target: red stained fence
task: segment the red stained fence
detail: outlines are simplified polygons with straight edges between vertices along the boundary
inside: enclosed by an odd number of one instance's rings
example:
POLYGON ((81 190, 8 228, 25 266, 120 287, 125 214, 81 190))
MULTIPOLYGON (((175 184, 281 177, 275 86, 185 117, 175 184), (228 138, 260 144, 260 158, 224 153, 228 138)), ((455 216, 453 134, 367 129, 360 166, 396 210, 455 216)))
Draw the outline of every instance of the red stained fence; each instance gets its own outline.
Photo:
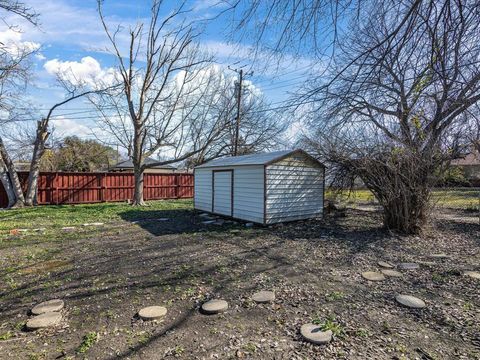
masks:
MULTIPOLYGON (((70 204, 91 203, 125 201, 133 198, 134 188, 134 177, 132 173, 81 173, 59 172, 42 172, 39 177, 38 200, 40 205, 53 204, 70 204)), ((144 196, 145 200, 193 198, 194 182, 193 174, 144 174, 144 196)), ((0 208, 8 205, 7 196, 3 187, 0 182, 0 208)), ((19 175, 22 185, 26 185, 26 181, 28 177, 28 172, 20 172, 19 175)))

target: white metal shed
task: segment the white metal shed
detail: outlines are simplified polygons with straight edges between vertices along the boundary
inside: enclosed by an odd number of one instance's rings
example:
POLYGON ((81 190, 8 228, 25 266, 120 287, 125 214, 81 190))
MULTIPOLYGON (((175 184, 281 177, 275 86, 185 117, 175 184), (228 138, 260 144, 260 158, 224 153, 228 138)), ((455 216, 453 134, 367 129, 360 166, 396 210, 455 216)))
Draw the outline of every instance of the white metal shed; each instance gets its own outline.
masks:
POLYGON ((269 224, 317 217, 323 214, 325 166, 303 150, 280 151, 216 159, 196 167, 194 171, 194 205, 195 209, 262 224, 269 224))

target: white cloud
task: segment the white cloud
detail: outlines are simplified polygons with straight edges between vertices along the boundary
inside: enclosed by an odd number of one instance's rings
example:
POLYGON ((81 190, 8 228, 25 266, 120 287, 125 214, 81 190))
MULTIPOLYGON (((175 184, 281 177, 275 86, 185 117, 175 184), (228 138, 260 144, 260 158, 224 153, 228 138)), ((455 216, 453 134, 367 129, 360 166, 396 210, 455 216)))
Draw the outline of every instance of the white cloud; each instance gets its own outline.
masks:
POLYGON ((58 137, 73 136, 84 137, 92 134, 92 128, 85 125, 80 124, 73 120, 63 117, 58 117, 51 120, 51 124, 55 131, 55 135, 58 137))
POLYGON ((40 44, 31 41, 27 41, 23 40, 23 33, 19 31, 15 31, 9 28, 3 31, 0 31, 0 46, 2 50, 8 52, 11 56, 15 56, 25 52, 32 52, 37 50, 40 48, 40 44))
POLYGON ((57 76, 58 75, 64 79, 76 84, 83 84, 95 88, 107 84, 113 84, 116 76, 116 71, 113 67, 106 68, 102 68, 100 63, 94 58, 90 56, 87 56, 82 58, 80 62, 76 61, 63 61, 56 59, 47 61, 44 65, 44 69, 51 75, 57 76))
MULTIPOLYGON (((24 32, 24 36, 27 40, 44 45, 47 47, 51 45, 56 46, 60 45, 78 50, 104 52, 110 45, 100 21, 96 6, 81 7, 64 0, 29 0, 28 5, 38 13, 40 14, 39 21, 39 26, 35 26, 23 19, 13 14, 6 14, 3 23, 0 21, 0 30, 8 29, 8 24, 14 24, 24 32)), ((132 15, 132 17, 120 18, 116 16, 106 16, 106 21, 113 27, 120 23, 127 28, 130 26, 135 25, 138 19, 132 15)), ((119 37, 122 43, 128 43, 128 34, 120 33, 119 37)), ((110 2, 107 2, 106 6, 111 6, 110 2)), ((140 7, 139 3, 136 7, 140 7)))
POLYGON ((47 60, 46 59, 46 57, 41 53, 39 52, 35 54, 35 58, 36 58, 41 61, 47 60))

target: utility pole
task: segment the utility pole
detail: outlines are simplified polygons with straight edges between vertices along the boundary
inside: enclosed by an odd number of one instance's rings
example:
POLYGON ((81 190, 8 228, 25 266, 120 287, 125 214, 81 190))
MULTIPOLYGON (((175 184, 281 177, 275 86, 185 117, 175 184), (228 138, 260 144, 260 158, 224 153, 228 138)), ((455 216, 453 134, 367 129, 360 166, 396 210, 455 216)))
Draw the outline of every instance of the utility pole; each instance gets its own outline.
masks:
POLYGON ((233 152, 233 156, 238 156, 239 134, 240 129, 241 111, 241 105, 243 86, 243 82, 244 76, 249 76, 253 75, 253 71, 244 74, 243 69, 234 69, 227 67, 231 70, 234 71, 238 74, 239 78, 235 85, 236 85, 236 89, 237 93, 236 95, 237 99, 237 112, 235 122, 235 127, 233 152))
POLYGON ((240 69, 239 74, 239 79, 237 85, 237 113, 235 127, 234 149, 234 156, 237 156, 238 152, 239 131, 240 125, 240 108, 242 91, 243 73, 243 69, 240 69))

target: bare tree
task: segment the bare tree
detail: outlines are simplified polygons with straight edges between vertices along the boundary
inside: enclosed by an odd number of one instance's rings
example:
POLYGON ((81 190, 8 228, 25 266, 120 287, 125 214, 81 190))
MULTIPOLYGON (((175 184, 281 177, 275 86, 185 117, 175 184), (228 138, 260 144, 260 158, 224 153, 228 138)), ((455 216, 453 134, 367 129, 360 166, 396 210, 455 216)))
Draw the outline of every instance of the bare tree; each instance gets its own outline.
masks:
POLYGON ((0 9, 6 12, 12 13, 27 20, 29 22, 37 26, 38 19, 38 15, 33 8, 27 6, 24 2, 15 0, 0 0, 0 9))
POLYGON ((50 134, 49 128, 49 124, 54 112, 64 105, 83 97, 94 94, 98 94, 109 89, 93 90, 85 90, 83 86, 79 86, 70 82, 64 80, 60 80, 64 88, 67 92, 67 95, 65 99, 53 105, 49 110, 46 116, 37 121, 37 126, 33 143, 33 150, 29 172, 27 190, 25 196, 25 206, 31 206, 36 205, 37 201, 36 202, 41 159, 45 150, 45 146, 50 134))
POLYGON ((98 11, 106 34, 111 44, 111 52, 116 57, 118 65, 118 74, 122 83, 122 89, 94 101, 102 115, 104 128, 114 135, 119 142, 129 150, 134 166, 135 187, 133 205, 143 205, 143 175, 147 166, 144 159, 155 154, 160 160, 151 166, 172 163, 182 161, 200 152, 214 142, 220 135, 225 127, 223 119, 209 116, 209 109, 213 108, 218 101, 215 82, 217 77, 206 69, 211 60, 201 52, 195 41, 198 34, 193 26, 185 20, 186 11, 183 2, 168 15, 161 19, 163 1, 153 0, 150 19, 147 23, 141 23, 129 30, 127 49, 124 54, 120 35, 121 27, 111 30, 107 24, 102 11, 102 2, 98 1, 98 11))
POLYGON ((227 14, 232 16, 233 22, 231 37, 236 40, 245 40, 254 44, 253 52, 265 67, 270 66, 277 60, 287 55, 302 55, 307 54, 311 57, 322 56, 331 52, 337 42, 341 27, 337 25, 359 20, 359 11, 367 1, 355 0, 315 0, 307 1, 273 0, 268 1, 256 0, 223 0, 224 7, 219 16, 227 14), (265 57, 269 60, 268 65, 264 63, 265 57))
POLYGON ((343 172, 358 175, 374 193, 384 209, 385 226, 408 233, 419 232, 426 218, 430 188, 435 181, 434 171, 452 156, 451 147, 443 143, 448 132, 465 119, 464 114, 477 106, 480 99, 480 46, 477 40, 480 36, 480 5, 475 1, 452 2, 448 1, 419 3, 412 12, 411 2, 400 3, 395 6, 378 4, 365 10, 363 22, 352 28, 348 36, 343 40, 336 58, 336 67, 325 82, 314 87, 306 96, 314 103, 310 124, 316 139, 324 139, 323 144, 311 138, 310 142, 343 172))
MULTIPOLYGON (((36 49, 26 46, 8 46, 5 44, 0 44, 0 110, 1 114, 0 123, 4 129, 7 124, 19 117, 21 111, 16 108, 20 104, 19 100, 31 76, 31 71, 29 59, 36 49)), ((6 147, 1 134, 0 135, 0 180, 6 191, 9 201, 8 207, 17 206, 23 206, 24 202, 24 197, 19 179, 13 162, 6 147)), ((0 9, 20 16, 35 24, 37 20, 37 16, 34 11, 21 2, 8 0, 0 2, 0 9)))
MULTIPOLYGON (((240 106, 238 155, 242 155, 269 150, 275 148, 282 147, 285 143, 283 136, 287 128, 289 123, 281 113, 270 110, 271 105, 252 83, 247 83, 244 89, 240 106)), ((197 165, 216 158, 224 156, 234 156, 234 152, 236 131, 235 121, 237 109, 235 91, 237 91, 233 85, 231 78, 225 76, 223 81, 219 86, 218 94, 222 94, 222 99, 218 103, 216 108, 212 109, 212 113, 219 118, 223 117, 228 125, 220 138, 213 144, 197 154, 186 163, 187 167, 191 168, 197 165)))

